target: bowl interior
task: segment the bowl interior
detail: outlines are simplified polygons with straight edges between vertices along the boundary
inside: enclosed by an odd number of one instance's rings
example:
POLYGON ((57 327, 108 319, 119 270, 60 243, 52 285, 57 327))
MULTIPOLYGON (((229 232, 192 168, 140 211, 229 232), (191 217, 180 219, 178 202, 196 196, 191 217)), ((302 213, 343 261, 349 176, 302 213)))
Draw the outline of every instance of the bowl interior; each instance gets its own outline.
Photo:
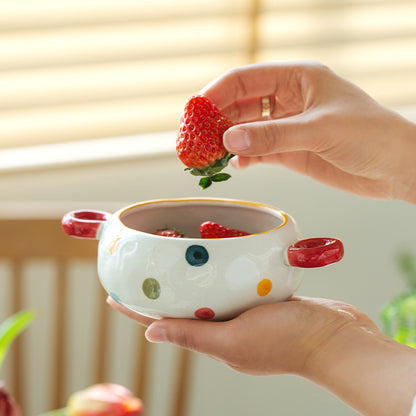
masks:
POLYGON ((281 226, 285 224, 285 215, 277 209, 259 204, 241 201, 188 199, 183 200, 152 201, 132 206, 120 213, 120 221, 126 226, 132 229, 153 234, 158 230, 168 228, 177 230, 190 238, 199 238, 199 225, 206 221, 213 221, 228 227, 245 231, 251 234, 262 233, 281 226))

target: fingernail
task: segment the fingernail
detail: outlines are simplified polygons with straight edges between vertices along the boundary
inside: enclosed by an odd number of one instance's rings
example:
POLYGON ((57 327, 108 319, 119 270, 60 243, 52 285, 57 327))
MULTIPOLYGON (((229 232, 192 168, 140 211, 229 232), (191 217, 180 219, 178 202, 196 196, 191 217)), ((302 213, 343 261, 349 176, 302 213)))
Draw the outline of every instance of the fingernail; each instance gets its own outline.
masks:
POLYGON ((235 157, 231 158, 229 163, 235 168, 239 168, 240 167, 239 164, 239 157, 237 156, 233 156, 235 157))
POLYGON ((227 149, 231 152, 236 152, 246 150, 250 147, 250 138, 245 130, 229 128, 224 135, 224 144, 227 149))
POLYGON ((149 342, 158 343, 167 343, 168 341, 166 337, 166 333, 165 329, 158 326, 151 324, 145 332, 145 336, 146 338, 149 342))

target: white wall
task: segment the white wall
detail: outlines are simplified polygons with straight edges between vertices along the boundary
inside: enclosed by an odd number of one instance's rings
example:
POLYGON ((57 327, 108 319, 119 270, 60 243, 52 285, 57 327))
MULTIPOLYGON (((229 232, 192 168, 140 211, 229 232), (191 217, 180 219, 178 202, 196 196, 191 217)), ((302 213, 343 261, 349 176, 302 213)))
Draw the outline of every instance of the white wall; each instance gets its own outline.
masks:
MULTIPOLYGON (((291 214, 295 218, 304 237, 330 236, 340 238, 345 246, 345 256, 341 263, 321 269, 307 270, 298 294, 343 300, 359 307, 378 323, 381 307, 394 296, 404 290, 405 286, 396 268, 395 257, 398 250, 409 246, 416 252, 416 207, 395 201, 376 201, 350 195, 316 183, 307 178, 275 166, 256 166, 244 171, 232 171, 233 178, 226 183, 220 183, 205 191, 199 190, 196 178, 184 172, 182 164, 173 155, 155 160, 146 159, 91 166, 0 175, 0 197, 2 201, 67 201, 70 209, 74 208, 74 201, 79 201, 79 208, 101 208, 101 201, 112 202, 115 208, 138 201, 157 198, 191 196, 216 196, 251 200, 271 204, 291 214)), ((321 388, 299 378, 288 376, 255 377, 239 374, 208 358, 199 356, 196 361, 191 408, 189 415, 207 416, 216 415, 238 416, 265 415, 326 415, 349 416, 357 414, 321 388)), ((152 405, 145 416, 163 416, 160 409, 152 405)), ((169 346, 159 345, 159 354, 169 353, 169 346)))

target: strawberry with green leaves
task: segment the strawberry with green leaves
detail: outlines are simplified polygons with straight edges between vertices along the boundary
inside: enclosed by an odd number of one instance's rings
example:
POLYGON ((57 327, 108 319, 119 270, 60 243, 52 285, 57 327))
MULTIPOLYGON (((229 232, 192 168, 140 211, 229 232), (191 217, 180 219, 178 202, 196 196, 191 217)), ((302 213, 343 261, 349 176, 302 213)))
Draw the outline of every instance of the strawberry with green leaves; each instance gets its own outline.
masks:
POLYGON ((226 151, 223 142, 223 135, 226 130, 230 128, 233 124, 215 105, 211 100, 203 96, 198 95, 190 98, 186 104, 185 108, 180 120, 180 126, 176 144, 176 149, 179 159, 188 167, 184 170, 189 170, 191 174, 198 176, 202 176, 199 185, 204 189, 208 188, 213 182, 225 181, 231 177, 229 174, 221 172, 227 165, 229 160, 233 155, 226 151))
POLYGON ((200 231, 201 238, 227 238, 245 236, 250 234, 244 231, 227 227, 217 223, 210 221, 206 221, 200 225, 199 231, 200 231))

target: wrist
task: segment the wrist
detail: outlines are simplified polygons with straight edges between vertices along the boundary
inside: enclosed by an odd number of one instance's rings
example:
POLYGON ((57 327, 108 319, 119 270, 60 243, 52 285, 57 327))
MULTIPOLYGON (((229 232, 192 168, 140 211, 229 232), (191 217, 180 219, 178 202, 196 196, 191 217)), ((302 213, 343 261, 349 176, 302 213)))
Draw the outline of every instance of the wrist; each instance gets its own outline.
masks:
POLYGON ((394 341, 384 335, 377 329, 350 323, 343 327, 311 357, 304 369, 304 376, 314 382, 328 389, 346 403, 364 415, 373 416, 393 415, 397 416, 408 416, 413 398, 416 394, 416 350, 405 346, 394 341))

